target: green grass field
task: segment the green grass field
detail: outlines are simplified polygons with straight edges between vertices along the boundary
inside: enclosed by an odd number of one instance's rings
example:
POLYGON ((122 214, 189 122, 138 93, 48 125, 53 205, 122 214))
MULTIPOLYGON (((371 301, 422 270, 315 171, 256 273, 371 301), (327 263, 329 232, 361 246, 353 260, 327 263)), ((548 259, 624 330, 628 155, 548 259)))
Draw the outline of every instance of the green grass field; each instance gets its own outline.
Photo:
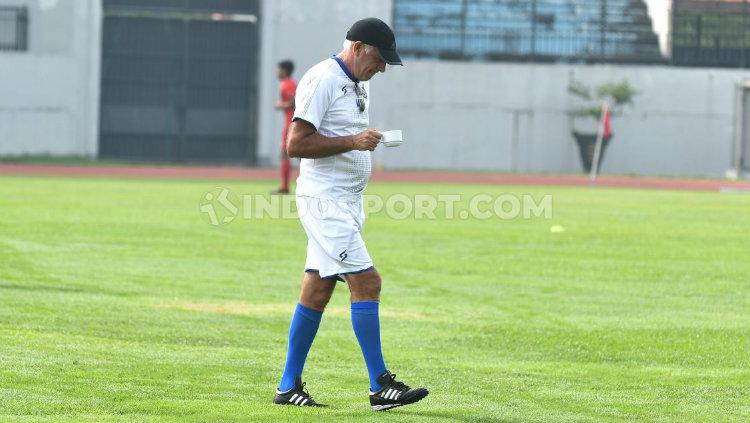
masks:
POLYGON ((554 217, 510 220, 393 220, 380 213, 367 219, 365 239, 384 280, 381 307, 385 363, 407 383, 427 385, 432 392, 424 402, 385 413, 371 412, 367 400, 367 373, 350 324, 347 288, 339 285, 309 357, 304 377, 313 396, 332 407, 312 410, 270 405, 285 356, 287 329, 303 272, 306 238, 298 220, 238 219, 215 228, 198 209, 203 194, 219 184, 239 194, 267 193, 275 183, 0 177, 0 422, 256 422, 315 421, 608 422, 612 421, 683 422, 750 421, 750 195, 604 189, 372 183, 369 194, 477 193, 554 194, 554 217), (550 233, 552 225, 564 225, 565 233, 550 233))

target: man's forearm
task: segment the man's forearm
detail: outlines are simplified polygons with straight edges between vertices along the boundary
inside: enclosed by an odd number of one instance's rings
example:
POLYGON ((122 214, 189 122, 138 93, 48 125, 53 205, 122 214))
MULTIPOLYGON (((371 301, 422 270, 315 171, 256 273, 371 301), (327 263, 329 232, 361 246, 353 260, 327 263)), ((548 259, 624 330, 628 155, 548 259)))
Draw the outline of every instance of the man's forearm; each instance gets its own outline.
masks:
POLYGON ((316 132, 312 132, 303 136, 294 138, 294 134, 290 134, 290 141, 287 146, 287 152, 290 157, 303 158, 321 158, 331 156, 353 150, 353 136, 329 137, 323 136, 316 132))

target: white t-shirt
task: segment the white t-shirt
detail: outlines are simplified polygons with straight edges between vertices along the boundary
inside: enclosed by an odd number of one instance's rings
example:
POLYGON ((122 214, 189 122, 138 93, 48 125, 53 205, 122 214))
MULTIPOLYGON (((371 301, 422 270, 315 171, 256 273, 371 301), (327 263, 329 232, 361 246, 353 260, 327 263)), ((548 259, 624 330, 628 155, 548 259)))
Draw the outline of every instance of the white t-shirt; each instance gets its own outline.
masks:
MULTIPOLYGON (((299 82, 296 93, 294 119, 302 119, 314 125, 320 135, 327 137, 348 136, 357 134, 369 128, 369 81, 359 82, 361 98, 363 87, 365 94, 365 112, 359 112, 354 81, 346 74, 340 64, 332 57, 317 64, 307 71, 299 82)), ((371 152, 354 150, 323 158, 313 159, 302 158, 300 166, 300 174, 297 180, 296 195, 347 201, 355 201, 359 200, 367 184, 371 171, 371 152)))

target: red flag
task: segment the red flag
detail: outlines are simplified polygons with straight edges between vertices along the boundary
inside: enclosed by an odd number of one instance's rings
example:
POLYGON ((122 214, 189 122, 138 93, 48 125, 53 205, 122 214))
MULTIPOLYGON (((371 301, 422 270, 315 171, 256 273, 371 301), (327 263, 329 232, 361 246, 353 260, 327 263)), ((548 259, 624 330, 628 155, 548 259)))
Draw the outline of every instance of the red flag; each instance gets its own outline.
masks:
POLYGON ((605 103, 603 106, 604 109, 603 114, 603 139, 606 140, 612 135, 610 119, 610 115, 609 111, 608 104, 605 103))

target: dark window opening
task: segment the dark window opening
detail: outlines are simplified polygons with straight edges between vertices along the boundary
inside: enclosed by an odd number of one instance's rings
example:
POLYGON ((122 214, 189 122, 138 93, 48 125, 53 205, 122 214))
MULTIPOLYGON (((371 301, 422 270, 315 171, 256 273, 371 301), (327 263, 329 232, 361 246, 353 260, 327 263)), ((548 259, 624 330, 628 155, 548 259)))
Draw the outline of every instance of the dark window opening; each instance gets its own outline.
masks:
POLYGON ((28 12, 26 7, 16 7, 0 6, 0 51, 26 51, 28 48, 28 12))

